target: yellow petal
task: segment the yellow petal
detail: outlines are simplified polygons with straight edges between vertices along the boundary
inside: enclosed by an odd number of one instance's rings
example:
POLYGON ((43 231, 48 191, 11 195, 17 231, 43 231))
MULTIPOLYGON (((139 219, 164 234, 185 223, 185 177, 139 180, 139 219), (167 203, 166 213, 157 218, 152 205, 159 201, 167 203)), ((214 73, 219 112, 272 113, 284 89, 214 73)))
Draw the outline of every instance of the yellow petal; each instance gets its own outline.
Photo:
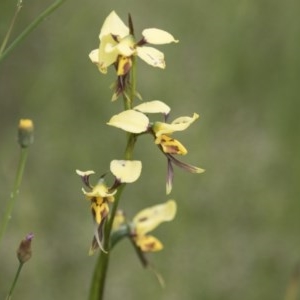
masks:
POLYGON ((132 66, 132 61, 130 57, 122 56, 123 57, 119 57, 118 62, 117 74, 118 76, 122 76, 128 73, 132 66))
POLYGON ((94 212, 95 216, 95 220, 97 224, 101 224, 100 223, 102 219, 101 214, 101 208, 100 206, 95 204, 94 202, 92 205, 93 206, 91 206, 94 212))
POLYGON ((146 131, 148 127, 149 121, 149 120, 146 115, 140 112, 138 112, 134 110, 128 110, 124 111, 119 114, 115 115, 109 120, 108 125, 116 127, 128 132, 133 133, 141 133, 146 131))
POLYGON ((159 251, 163 249, 163 245, 162 244, 158 239, 153 236, 138 236, 135 238, 135 242, 138 247, 144 252, 154 252, 159 251))
POLYGON ((159 100, 154 100, 152 101, 146 102, 134 107, 134 111, 135 110, 145 113, 159 113, 168 114, 170 111, 170 107, 166 104, 163 102, 159 100))
POLYGON ((102 26, 99 37, 102 42, 102 40, 103 36, 112 34, 116 36, 118 36, 122 38, 127 35, 129 34, 129 29, 120 18, 116 13, 115 11, 112 11, 105 20, 102 26))
POLYGON ((147 43, 154 44, 166 44, 174 42, 177 43, 178 41, 179 40, 175 40, 173 36, 169 33, 163 30, 158 29, 154 28, 149 28, 151 29, 147 29, 143 30, 142 34, 144 37, 147 43))
POLYGON ((192 117, 180 117, 176 119, 170 124, 165 123, 161 122, 155 122, 153 126, 153 129, 157 137, 163 134, 170 134, 176 131, 182 131, 188 128, 195 120, 199 118, 199 115, 195 113, 194 113, 192 117))
POLYGON ((93 210, 94 219, 98 225, 99 224, 100 224, 103 219, 108 215, 109 211, 109 207, 107 203, 102 200, 104 199, 100 198, 97 198, 97 202, 92 202, 91 206, 92 212, 93 210))
POLYGON ((89 55, 90 60, 91 58, 92 63, 97 64, 98 66, 99 62, 99 49, 95 49, 91 51, 89 55))
POLYGON ((94 186, 91 192, 87 192, 83 190, 84 194, 88 197, 107 197, 112 196, 117 192, 116 190, 111 193, 109 193, 109 191, 106 185, 100 180, 100 184, 99 182, 95 187, 94 186))
POLYGON ((187 150, 179 141, 168 136, 164 134, 159 136, 158 136, 155 141, 155 144, 160 144, 164 152, 165 153, 182 155, 186 155, 187 154, 187 150))
POLYGON ((137 47, 136 52, 137 50, 137 55, 143 60, 150 65, 154 67, 158 67, 164 69, 165 67, 165 65, 164 54, 158 50, 152 47, 148 47, 145 46, 141 47, 137 47))
POLYGON ((151 231, 163 222, 170 221, 174 219, 176 212, 177 206, 175 200, 170 200, 165 203, 153 206, 154 207, 147 208, 141 211, 134 217, 133 221, 133 225, 138 236, 139 235, 143 235, 151 231))
POLYGON ((99 49, 94 49, 96 50, 91 51, 89 55, 89 57, 92 62, 93 63, 97 65, 100 72, 104 74, 108 73, 107 72, 107 69, 108 65, 107 65, 102 62, 101 63, 100 65, 99 58, 99 49))
POLYGON ((184 128, 186 128, 197 119, 199 118, 199 115, 196 113, 194 113, 192 117, 180 117, 174 120, 172 123, 174 125, 187 126, 184 128))
POLYGON ((112 160, 110 164, 110 169, 111 171, 118 180, 123 183, 131 183, 137 180, 140 176, 142 168, 142 164, 141 161, 121 160, 112 160))
POLYGON ((118 50, 116 47, 117 44, 113 39, 111 35, 108 35, 103 37, 101 42, 99 46, 98 57, 98 65, 99 69, 102 73, 106 73, 107 72, 107 68, 116 61, 119 54, 118 50))
POLYGON ((132 35, 128 35, 119 42, 116 47, 117 47, 119 53, 124 56, 130 56, 134 54, 135 50, 135 41, 132 35))
POLYGON ((166 185, 166 195, 169 195, 171 193, 173 186, 173 182, 172 178, 167 178, 166 185))

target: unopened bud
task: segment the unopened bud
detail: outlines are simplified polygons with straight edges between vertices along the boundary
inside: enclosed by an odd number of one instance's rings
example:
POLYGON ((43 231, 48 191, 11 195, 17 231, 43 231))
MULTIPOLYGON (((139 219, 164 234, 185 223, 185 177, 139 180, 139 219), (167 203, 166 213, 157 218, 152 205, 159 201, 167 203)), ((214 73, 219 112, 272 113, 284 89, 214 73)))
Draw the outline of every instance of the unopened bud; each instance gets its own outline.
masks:
POLYGON ((32 254, 31 246, 31 242, 33 238, 34 237, 32 233, 30 233, 22 240, 17 251, 17 256, 20 263, 24 263, 30 259, 32 254))
POLYGON ((34 134, 33 136, 34 128, 32 120, 28 119, 21 119, 19 123, 18 130, 18 141, 21 147, 24 148, 28 147, 33 143, 34 139, 34 134))

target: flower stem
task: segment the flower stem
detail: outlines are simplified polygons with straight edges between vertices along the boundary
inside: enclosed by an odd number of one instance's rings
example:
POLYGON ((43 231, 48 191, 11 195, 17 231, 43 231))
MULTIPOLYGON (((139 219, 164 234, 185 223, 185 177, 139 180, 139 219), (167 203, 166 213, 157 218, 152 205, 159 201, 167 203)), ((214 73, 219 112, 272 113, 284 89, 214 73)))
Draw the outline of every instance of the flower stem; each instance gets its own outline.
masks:
POLYGON ((23 32, 11 43, 9 47, 4 50, 3 48, 3 53, 0 53, 0 63, 8 56, 13 49, 31 33, 41 22, 55 10, 66 0, 58 0, 53 3, 53 4, 46 8, 43 12, 39 14, 37 18, 25 28, 23 32))
POLYGON ((19 193, 19 189, 22 181, 24 170, 25 167, 28 154, 28 148, 21 148, 21 153, 16 176, 12 191, 10 195, 10 197, 2 222, 0 226, 0 244, 6 229, 8 223, 11 217, 11 216, 16 199, 19 193))
POLYGON ((131 92, 130 96, 131 100, 131 104, 132 104, 136 95, 136 68, 137 70, 136 65, 136 56, 132 56, 132 60, 131 75, 130 73, 131 77, 131 92))
POLYGON ((18 268, 14 279, 12 285, 8 294, 6 298, 6 300, 10 300, 12 298, 12 294, 14 289, 17 282, 22 268, 24 263, 21 263, 20 261, 18 268))
MULTIPOLYGON (((105 227, 104 236, 104 249, 108 249, 108 253, 100 252, 95 268, 92 280, 90 291, 89 300, 104 300, 104 291, 107 274, 109 263, 111 247, 110 246, 110 237, 113 223, 114 219, 119 203, 122 193, 126 185, 125 183, 122 183, 118 189, 115 198, 111 211, 110 217, 107 222, 105 227)), ((136 66, 135 57, 133 57, 133 62, 131 72, 130 99, 124 96, 124 109, 126 110, 132 108, 132 104, 136 93, 135 89, 136 87, 136 66)), ((124 156, 124 159, 129 160, 133 159, 133 153, 134 147, 136 140, 136 135, 132 134, 128 134, 127 143, 124 156)))
POLYGON ((18 15, 22 7, 22 0, 18 0, 15 12, 10 24, 10 25, 3 41, 1 45, 0 52, 0 57, 4 50, 11 34, 13 28, 18 15))

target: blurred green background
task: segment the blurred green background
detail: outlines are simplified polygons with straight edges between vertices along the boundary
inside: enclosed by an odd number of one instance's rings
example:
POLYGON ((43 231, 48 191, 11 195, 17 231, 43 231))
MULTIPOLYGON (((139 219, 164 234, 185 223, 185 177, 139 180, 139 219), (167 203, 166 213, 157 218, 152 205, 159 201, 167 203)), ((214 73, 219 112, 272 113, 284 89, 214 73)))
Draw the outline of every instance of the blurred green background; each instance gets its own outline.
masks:
MULTIPOLYGON (((38 27, 0 66, 0 215, 1 218, 12 187, 19 155, 19 149, 16 140, 16 128, 20 118, 32 118, 35 124, 35 144, 31 147, 19 198, 0 250, 0 298, 4 299, 17 267, 15 252, 20 240, 29 232, 34 232, 33 259, 25 266, 15 291, 15 299, 87 299, 90 281, 96 259, 87 255, 93 230, 89 207, 81 192, 81 182, 74 169, 94 169, 99 176, 108 170, 110 160, 122 157, 125 140, 123 132, 104 125, 110 117, 122 109, 121 101, 110 103, 111 91, 108 87, 115 80, 112 72, 104 77, 88 59, 89 52, 98 46, 98 33, 104 19, 113 9, 126 21, 128 11, 132 14, 137 37, 143 28, 155 27, 167 30, 180 40, 179 44, 160 47, 166 56, 167 67, 164 71, 149 67, 139 60, 138 71, 138 89, 145 100, 161 99, 171 105, 173 118, 198 112, 201 118, 185 132, 175 135, 190 149, 185 161, 207 169, 205 174, 192 175, 175 168, 175 182, 171 197, 177 200, 179 210, 175 220, 158 228, 154 234, 164 242, 165 250, 148 257, 166 280, 166 288, 162 290, 151 271, 143 270, 128 241, 124 241, 113 251, 107 286, 107 299, 184 299, 227 300, 283 299, 292 272, 300 260, 300 158, 299 118, 300 42, 299 1, 244 0, 210 1, 205 0, 167 1, 82 1, 68 1, 38 27)), ((149 139, 144 137, 136 146, 136 158, 143 160, 143 173, 140 180, 126 189, 121 205, 129 217, 142 208, 166 201, 165 190, 166 161, 149 139)), ((51 1, 25 0, 12 37, 17 36, 51 1)), ((0 35, 2 40, 14 11, 14 0, 0 0, 0 35)))

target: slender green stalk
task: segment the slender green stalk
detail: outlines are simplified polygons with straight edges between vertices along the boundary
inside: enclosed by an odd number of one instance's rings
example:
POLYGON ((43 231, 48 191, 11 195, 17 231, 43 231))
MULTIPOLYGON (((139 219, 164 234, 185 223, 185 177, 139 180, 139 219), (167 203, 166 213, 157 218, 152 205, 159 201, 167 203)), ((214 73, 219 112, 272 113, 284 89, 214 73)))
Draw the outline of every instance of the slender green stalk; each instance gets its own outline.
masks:
POLYGON ((22 181, 24 170, 25 167, 28 154, 28 148, 21 148, 21 153, 16 176, 12 191, 10 195, 10 198, 5 211, 0 228, 0 244, 3 237, 8 223, 11 217, 12 212, 16 201, 16 199, 19 193, 19 189, 22 181))
POLYGON ((12 285, 8 294, 6 300, 10 300, 12 298, 12 294, 14 290, 15 286, 17 282, 22 268, 24 264, 25 263, 20 262, 18 268, 14 279, 12 285))
POLYGON ((11 34, 13 28, 18 15, 22 7, 22 0, 18 0, 15 12, 10 24, 10 25, 3 41, 0 50, 0 57, 4 50, 11 34))
POLYGON ((109 253, 107 253, 101 252, 98 257, 93 276, 92 284, 90 288, 90 291, 89 300, 95 300, 102 299, 104 292, 105 281, 108 267, 109 259, 109 253), (105 258, 103 257, 106 256, 105 258))
POLYGON ((12 50, 30 34, 39 24, 55 10, 66 0, 57 0, 51 5, 47 8, 41 13, 39 15, 33 22, 29 24, 19 36, 11 43, 9 47, 8 46, 0 56, 0 63, 9 55, 12 50))
POLYGON ((131 92, 130 96, 131 104, 130 110, 132 107, 132 106, 134 99, 136 95, 136 70, 137 72, 136 63, 136 56, 132 56, 132 61, 131 74, 131 92))
MULTIPOLYGON (((107 222, 105 227, 104 238, 104 249, 108 249, 108 253, 101 252, 99 255, 94 272, 90 291, 89 300, 104 300, 104 291, 108 268, 109 264, 110 254, 110 237, 113 223, 114 219, 119 203, 122 193, 126 185, 124 182, 118 189, 115 198, 112 208, 109 220, 107 222)), ((130 97, 129 102, 127 97, 124 97, 124 106, 125 110, 131 108, 135 96, 136 78, 136 67, 135 58, 133 58, 133 62, 131 72, 131 76, 130 97)), ((131 160, 133 157, 133 153, 136 137, 134 134, 128 134, 127 144, 124 156, 125 160, 131 160)))

